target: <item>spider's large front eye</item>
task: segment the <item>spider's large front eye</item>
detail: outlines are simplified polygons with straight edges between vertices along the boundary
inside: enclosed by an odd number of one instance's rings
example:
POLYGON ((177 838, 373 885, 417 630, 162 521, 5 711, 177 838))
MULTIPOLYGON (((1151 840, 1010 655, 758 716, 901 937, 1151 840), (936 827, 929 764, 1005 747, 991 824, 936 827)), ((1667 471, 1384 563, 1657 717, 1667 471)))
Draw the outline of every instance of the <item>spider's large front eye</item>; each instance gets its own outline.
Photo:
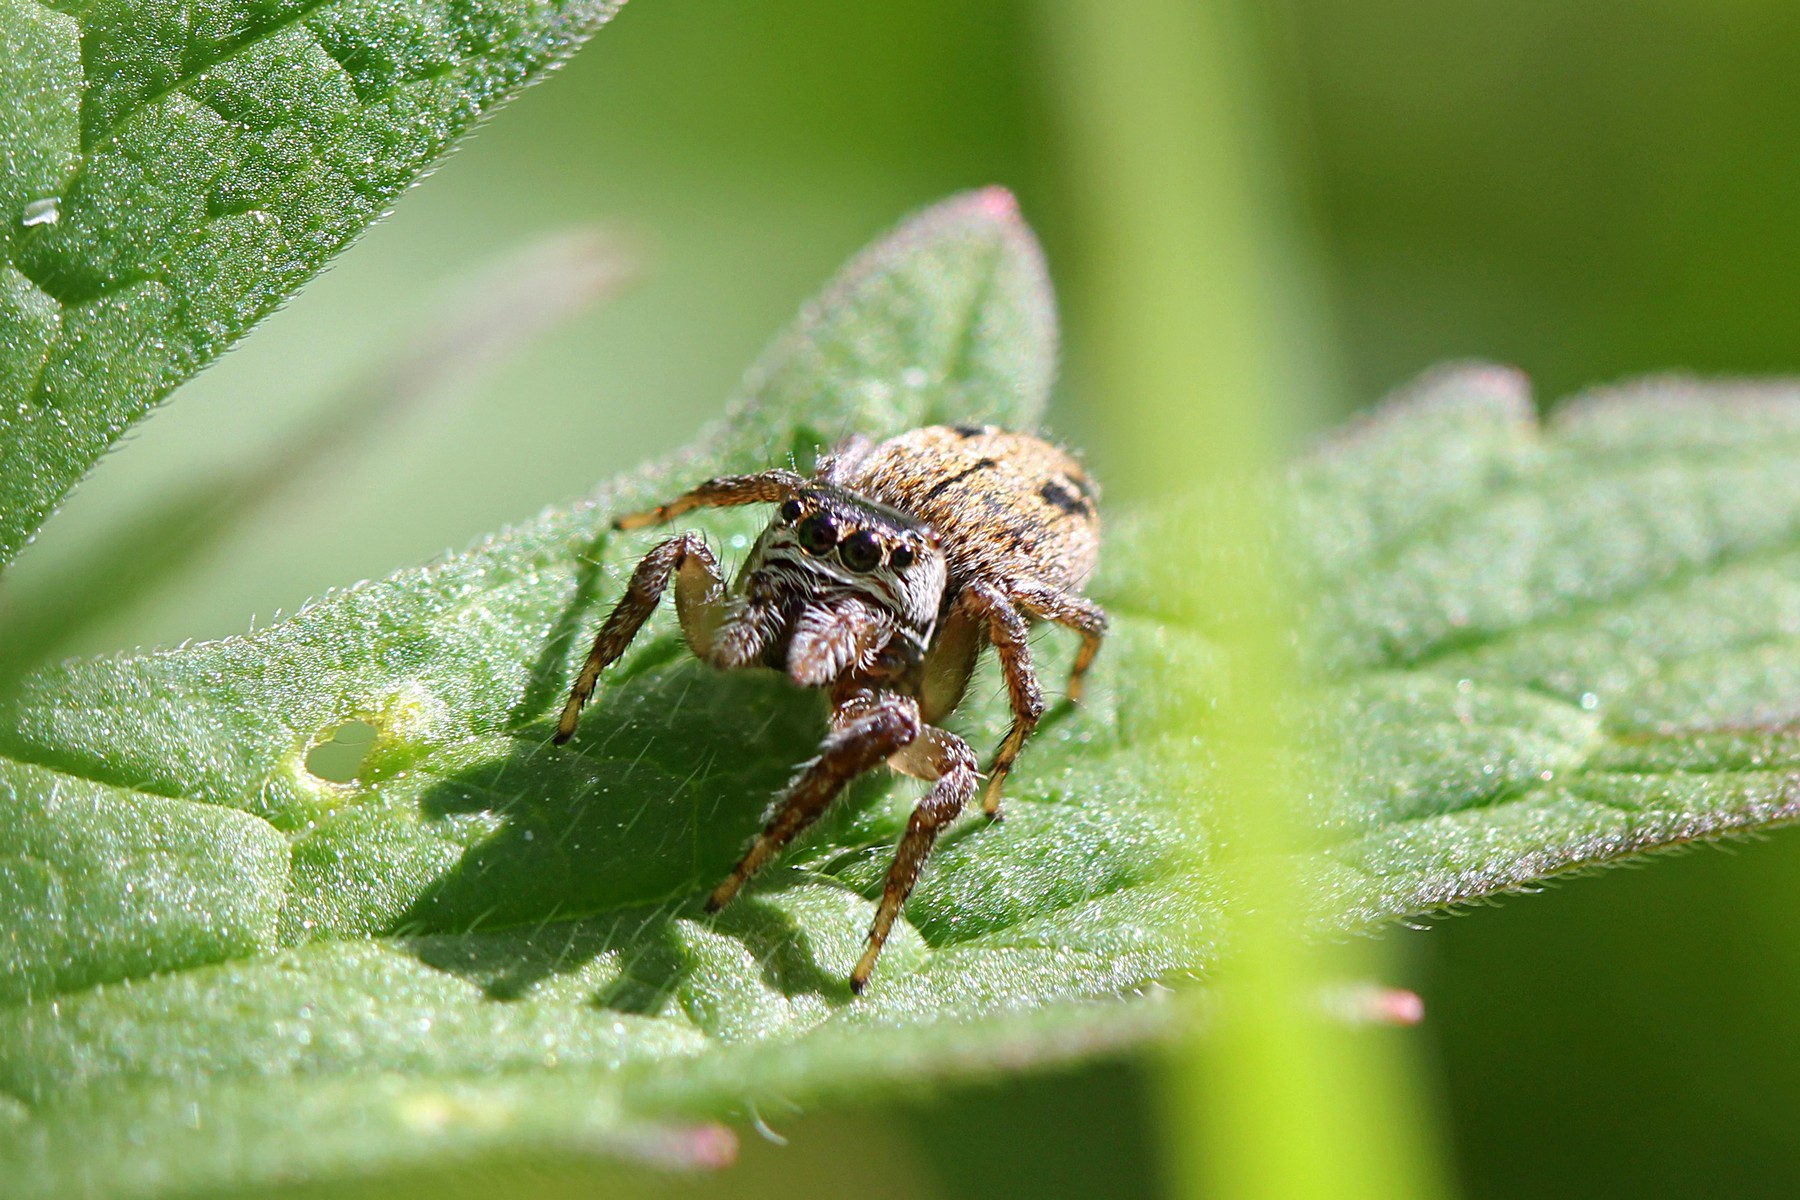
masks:
POLYGON ((881 546, 873 534, 866 530, 855 533, 844 540, 839 548, 839 555, 844 565, 854 572, 865 573, 872 570, 880 563, 882 556, 881 546))
POLYGON ((815 514, 798 525, 797 538, 802 548, 814 555, 822 555, 829 552, 836 542, 836 531, 829 517, 822 514, 815 514))

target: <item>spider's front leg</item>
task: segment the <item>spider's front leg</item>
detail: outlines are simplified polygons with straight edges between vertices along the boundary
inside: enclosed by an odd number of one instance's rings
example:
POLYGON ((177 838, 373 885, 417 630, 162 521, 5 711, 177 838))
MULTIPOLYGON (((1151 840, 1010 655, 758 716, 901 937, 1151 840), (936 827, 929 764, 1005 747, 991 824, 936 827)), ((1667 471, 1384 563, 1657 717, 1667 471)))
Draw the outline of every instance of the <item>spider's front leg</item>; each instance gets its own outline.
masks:
POLYGON ((676 499, 652 509, 624 515, 615 519, 613 525, 614 530, 628 531, 666 522, 698 508, 738 506, 757 503, 780 503, 803 486, 803 478, 791 471, 778 469, 746 475, 722 476, 707 480, 676 499))
POLYGON ((660 542, 638 564, 623 594, 603 624, 565 704, 553 741, 564 745, 575 733, 580 712, 592 695, 602 671, 620 657, 657 606, 672 576, 675 580, 677 612, 688 643, 697 657, 707 658, 727 608, 726 584, 716 559, 699 532, 689 532, 660 542))
POLYGON ((839 702, 832 715, 832 729, 823 742, 818 756, 804 764, 776 803, 764 827, 730 875, 713 892, 705 905, 708 912, 717 912, 735 897, 747 881, 824 813, 846 785, 918 738, 921 727, 916 701, 900 694, 859 690, 839 702))
POLYGON ((864 989, 893 926, 918 881, 938 834, 957 817, 974 792, 977 781, 976 758, 962 738, 934 726, 925 726, 917 739, 889 758, 890 765, 903 772, 934 784, 914 809, 896 852, 863 953, 851 975, 851 989, 860 994, 864 989))

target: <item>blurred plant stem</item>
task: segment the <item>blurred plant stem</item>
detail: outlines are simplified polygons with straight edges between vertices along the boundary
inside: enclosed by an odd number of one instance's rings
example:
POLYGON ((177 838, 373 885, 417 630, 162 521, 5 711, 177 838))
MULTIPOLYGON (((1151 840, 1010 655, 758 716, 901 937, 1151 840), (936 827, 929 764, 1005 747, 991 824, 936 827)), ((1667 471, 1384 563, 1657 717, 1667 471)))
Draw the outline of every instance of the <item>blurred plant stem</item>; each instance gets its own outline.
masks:
POLYGON ((231 464, 136 513, 89 552, 25 594, 0 599, 0 691, 32 666, 52 657, 76 637, 180 574, 234 530, 357 451, 378 423, 417 422, 425 409, 441 420, 445 404, 472 392, 474 385, 549 329, 636 281, 641 256, 621 235, 598 229, 579 229, 538 238, 501 256, 455 287, 422 324, 420 332, 353 379, 306 427, 248 461, 231 464))
POLYGON ((1216 749, 1218 791, 1207 858, 1182 867, 1224 879, 1232 897, 1228 955, 1213 985, 1208 1021, 1169 1062, 1163 1092, 1169 1173, 1177 1194, 1237 1199, 1381 1196, 1387 1200, 1442 1194, 1440 1167, 1396 1035, 1359 1028, 1330 1012, 1322 997, 1343 980, 1380 976, 1381 945, 1364 943, 1318 951, 1301 943, 1301 884, 1281 869, 1300 832, 1295 815, 1303 782, 1270 766, 1296 761, 1286 750, 1279 711, 1297 676, 1274 579, 1260 485, 1291 443, 1308 392, 1322 375, 1317 311, 1296 286, 1304 243, 1273 147, 1258 41, 1248 11, 1221 0, 1047 0, 1049 36, 1093 292, 1094 379, 1140 495, 1203 490, 1215 506, 1205 527, 1242 545, 1210 547, 1204 561, 1234 565, 1188 581, 1204 594, 1231 665, 1229 690, 1197 733, 1216 749))

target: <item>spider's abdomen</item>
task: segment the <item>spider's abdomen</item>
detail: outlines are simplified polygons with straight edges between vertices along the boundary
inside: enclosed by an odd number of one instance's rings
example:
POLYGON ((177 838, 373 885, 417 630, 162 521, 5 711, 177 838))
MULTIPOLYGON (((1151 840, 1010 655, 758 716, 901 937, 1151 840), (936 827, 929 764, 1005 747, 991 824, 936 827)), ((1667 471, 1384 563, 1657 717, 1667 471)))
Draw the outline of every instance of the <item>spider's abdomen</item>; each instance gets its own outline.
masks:
POLYGON ((1095 566, 1100 541, 1095 487, 1074 457, 1037 437, 988 427, 931 425, 875 445, 855 466, 845 486, 925 521, 938 532, 954 578, 1031 577, 1057 588, 1078 589, 1095 566))

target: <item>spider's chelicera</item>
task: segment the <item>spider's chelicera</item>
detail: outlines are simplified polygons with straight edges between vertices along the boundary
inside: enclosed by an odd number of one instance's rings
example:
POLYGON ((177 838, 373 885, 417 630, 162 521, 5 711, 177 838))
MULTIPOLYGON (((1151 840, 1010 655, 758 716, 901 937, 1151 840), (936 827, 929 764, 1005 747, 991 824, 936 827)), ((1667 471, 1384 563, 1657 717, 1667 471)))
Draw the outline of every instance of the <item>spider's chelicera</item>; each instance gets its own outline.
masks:
POLYGON ((977 787, 976 758, 965 741, 937 725, 959 705, 983 646, 996 647, 1014 717, 990 767, 983 810, 997 817, 1003 783, 1045 708, 1027 640, 1030 621, 1047 620, 1077 630, 1082 639, 1067 688, 1074 700, 1107 626, 1103 609, 1079 594, 1099 550, 1095 489, 1076 459, 1036 437, 991 428, 933 426, 878 444, 856 438, 825 458, 811 478, 784 470, 715 478, 663 506, 615 521, 624 530, 666 522, 698 508, 769 503, 776 512, 730 585, 700 533, 687 532, 661 542, 644 557, 599 633, 562 713, 554 741, 568 742, 602 671, 619 657, 658 604, 672 577, 680 626, 694 655, 718 668, 766 667, 781 670, 800 686, 829 688, 830 728, 817 756, 800 767, 739 864, 708 898, 709 912, 726 905, 755 873, 822 814, 851 780, 883 763, 932 785, 915 809, 897 849, 865 950, 849 982, 860 993, 940 831, 956 817, 977 787))

